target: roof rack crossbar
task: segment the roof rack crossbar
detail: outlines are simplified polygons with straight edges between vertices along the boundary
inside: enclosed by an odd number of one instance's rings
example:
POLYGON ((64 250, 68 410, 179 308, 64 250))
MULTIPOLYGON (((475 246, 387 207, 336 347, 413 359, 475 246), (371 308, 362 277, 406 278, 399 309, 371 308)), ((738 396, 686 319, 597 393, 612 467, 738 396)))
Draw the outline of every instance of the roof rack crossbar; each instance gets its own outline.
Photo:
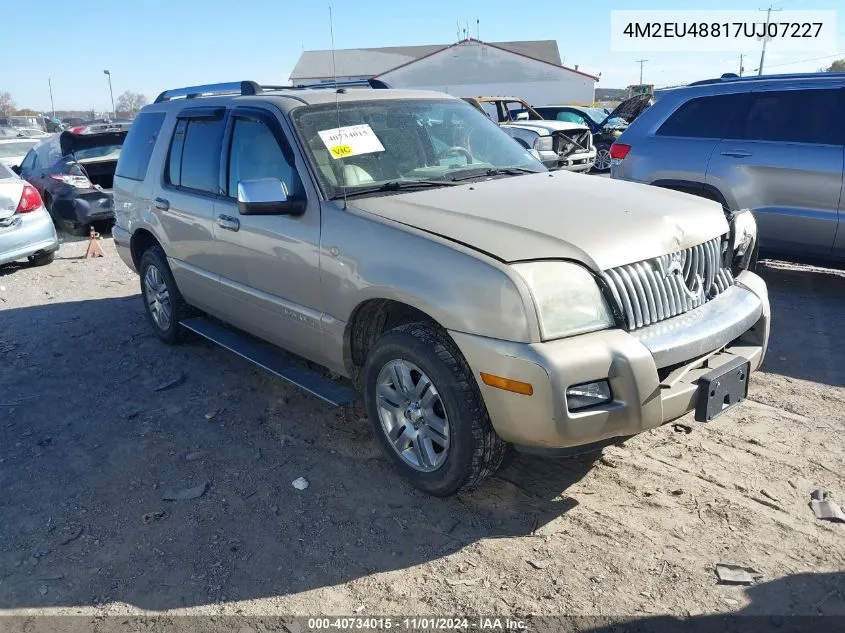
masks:
POLYGON ((183 97, 187 99, 192 99, 201 96, 207 96, 227 94, 254 95, 261 92, 261 88, 255 81, 241 81, 239 82, 230 82, 187 87, 168 90, 163 92, 155 99, 155 103, 165 102, 177 97, 183 97))

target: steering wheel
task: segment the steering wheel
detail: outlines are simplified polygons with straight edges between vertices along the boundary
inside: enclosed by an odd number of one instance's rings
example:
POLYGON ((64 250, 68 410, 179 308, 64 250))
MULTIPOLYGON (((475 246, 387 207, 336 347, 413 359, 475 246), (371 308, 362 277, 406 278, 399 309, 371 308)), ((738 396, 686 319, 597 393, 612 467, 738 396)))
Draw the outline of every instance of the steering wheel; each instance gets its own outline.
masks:
POLYGON ((466 158, 467 164, 472 164, 472 154, 467 148, 459 146, 453 146, 443 151, 438 154, 438 159, 453 155, 462 155, 466 158))

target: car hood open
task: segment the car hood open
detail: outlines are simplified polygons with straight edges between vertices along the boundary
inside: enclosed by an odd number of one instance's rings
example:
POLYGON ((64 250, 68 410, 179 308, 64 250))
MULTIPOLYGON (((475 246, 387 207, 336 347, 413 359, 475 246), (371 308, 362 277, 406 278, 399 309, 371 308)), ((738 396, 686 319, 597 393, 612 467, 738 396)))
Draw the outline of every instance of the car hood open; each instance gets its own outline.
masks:
POLYGON ((356 209, 432 233, 471 247, 506 262, 548 259, 576 259, 598 271, 674 252, 703 242, 729 231, 721 205, 701 198, 650 186, 564 172, 542 173, 472 182, 466 185, 358 199, 351 203, 356 209))

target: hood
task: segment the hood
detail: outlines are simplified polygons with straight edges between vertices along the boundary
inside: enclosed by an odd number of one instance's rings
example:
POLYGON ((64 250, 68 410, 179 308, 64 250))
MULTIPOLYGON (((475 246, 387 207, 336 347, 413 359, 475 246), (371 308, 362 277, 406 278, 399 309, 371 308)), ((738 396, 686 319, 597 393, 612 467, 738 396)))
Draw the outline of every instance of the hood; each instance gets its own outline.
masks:
POLYGON ((703 242, 728 232, 727 222, 719 204, 705 199, 651 186, 558 171, 496 179, 416 192, 357 199, 352 203, 356 209, 445 237, 508 262, 545 259, 576 259, 597 271, 674 252, 703 242))
POLYGON ((653 103, 653 96, 647 93, 636 95, 621 102, 606 118, 599 127, 603 127, 609 121, 614 118, 622 118, 630 125, 639 115, 653 103))
POLYGON ((526 121, 520 121, 510 122, 499 124, 503 127, 517 128, 532 131, 542 135, 550 134, 559 131, 589 131, 588 127, 584 125, 568 122, 549 120, 528 120, 526 121))

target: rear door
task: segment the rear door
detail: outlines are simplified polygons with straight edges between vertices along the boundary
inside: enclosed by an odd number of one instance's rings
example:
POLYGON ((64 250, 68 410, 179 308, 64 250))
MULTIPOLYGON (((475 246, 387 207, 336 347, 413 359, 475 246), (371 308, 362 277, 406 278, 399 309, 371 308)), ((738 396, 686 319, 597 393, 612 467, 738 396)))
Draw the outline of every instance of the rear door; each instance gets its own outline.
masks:
POLYGON ((845 155, 841 114, 845 109, 844 90, 837 88, 801 88, 792 90, 753 91, 747 114, 731 135, 717 145, 709 165, 707 181, 727 195, 730 191, 729 205, 734 209, 751 208, 757 220, 761 247, 789 254, 830 257, 839 222, 839 207, 843 183, 843 163, 845 155))
POLYGON ((188 107, 180 112, 172 129, 164 173, 155 188, 152 209, 153 223, 160 225, 160 233, 166 240, 165 248, 174 277, 182 293, 190 304, 214 313, 220 297, 219 276, 215 270, 217 256, 212 228, 215 202, 223 196, 220 185, 220 165, 226 110, 222 107, 188 107))
POLYGON ((317 194, 306 177, 306 167, 287 140, 289 132, 282 121, 271 111, 260 107, 241 107, 233 110, 227 126, 222 177, 226 193, 216 203, 213 230, 219 262, 218 268, 226 320, 263 338, 313 360, 319 360, 314 353, 321 349, 320 210, 317 194), (237 203, 237 182, 262 178, 277 178, 284 183, 290 196, 308 200, 303 215, 240 215, 237 203))
POLYGON ((721 94, 691 98, 676 108, 656 130, 653 135, 640 140, 637 125, 630 129, 619 139, 624 143, 630 143, 632 148, 614 176, 630 180, 671 187, 683 187, 703 185, 706 177, 708 162, 715 147, 744 110, 747 94, 721 94))

